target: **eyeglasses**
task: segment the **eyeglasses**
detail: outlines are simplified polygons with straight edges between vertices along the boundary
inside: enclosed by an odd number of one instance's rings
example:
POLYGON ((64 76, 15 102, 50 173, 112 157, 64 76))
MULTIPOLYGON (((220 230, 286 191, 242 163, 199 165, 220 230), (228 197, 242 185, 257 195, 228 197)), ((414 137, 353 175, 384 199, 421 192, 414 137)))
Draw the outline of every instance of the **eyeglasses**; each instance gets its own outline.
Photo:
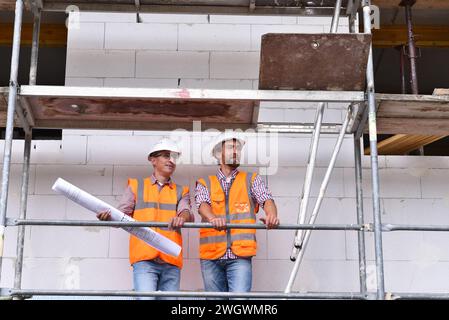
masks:
POLYGON ((162 153, 158 153, 154 154, 154 157, 161 157, 168 160, 172 158, 175 161, 179 159, 179 154, 175 152, 160 152, 162 153))

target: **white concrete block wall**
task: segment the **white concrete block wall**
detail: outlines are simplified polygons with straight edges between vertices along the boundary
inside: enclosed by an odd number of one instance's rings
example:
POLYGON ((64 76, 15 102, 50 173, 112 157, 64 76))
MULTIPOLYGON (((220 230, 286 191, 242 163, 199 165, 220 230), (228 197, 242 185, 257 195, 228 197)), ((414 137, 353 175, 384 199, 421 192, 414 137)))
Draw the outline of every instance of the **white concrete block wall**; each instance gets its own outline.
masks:
POLYGON ((151 24, 151 28, 149 25, 140 23, 106 23, 104 37, 105 38, 104 49, 116 49, 139 50, 177 50, 178 34, 178 26, 175 24, 151 24))
MULTIPOLYGON (((136 14, 82 14, 80 18, 82 29, 69 31, 66 75, 66 85, 77 86, 238 89, 258 89, 260 36, 269 32, 293 32, 318 33, 327 32, 330 27, 331 17, 308 17, 140 14, 142 23, 136 23, 136 14)), ((62 141, 33 141, 29 194, 28 217, 36 219, 96 219, 90 212, 50 191, 56 177, 62 177, 113 205, 117 205, 128 178, 142 176, 151 172, 145 157, 149 146, 166 133, 141 131, 64 130, 62 141)), ((128 263, 128 235, 118 228, 94 228, 38 227, 27 227, 23 283, 24 288, 61 289, 132 289, 132 273, 128 263)), ((380 156, 379 160, 381 185, 381 208, 383 222, 417 224, 449 224, 448 157, 414 157, 380 156)), ((385 282, 387 290, 406 292, 447 292, 449 264, 448 235, 444 233, 400 232, 384 234, 385 282)), ((300 270, 301 275, 294 285, 294 290, 343 292, 359 290, 357 235, 354 231, 314 231, 300 270)), ((296 223, 311 135, 281 134, 277 150, 279 167, 275 175, 264 176, 273 192, 282 223, 296 223)), ((293 264, 289 260, 294 231, 258 231, 259 251, 254 260, 253 289, 257 291, 284 290, 293 264)), ((356 224, 353 147, 353 140, 348 136, 344 141, 316 223, 356 224)), ((263 103, 260 109, 259 121, 313 121, 317 103, 263 103)), ((184 290, 203 290, 198 255, 198 230, 183 230, 185 263, 180 286, 184 290)), ((18 217, 23 141, 14 141, 8 217, 18 217)), ((335 141, 335 136, 324 135, 320 142, 309 208, 313 208, 335 141)), ((17 228, 7 227, 1 285, 10 288, 13 284, 17 228)), ((191 200, 196 178, 215 173, 215 166, 180 166, 175 175, 176 182, 191 186, 191 200)), ((370 160, 368 156, 362 156, 365 222, 372 223, 370 160)), ((370 290, 376 289, 371 273, 374 266, 374 246, 372 234, 366 234, 370 290)), ((344 116, 342 104, 329 104, 324 117, 329 122, 340 122, 344 116)), ((338 32, 348 32, 347 19, 341 19, 338 32)), ((3 151, 3 141, 0 141, 0 157, 3 151)), ((196 221, 200 220, 194 205, 196 221)))
POLYGON ((178 43, 178 49, 181 51, 193 51, 249 51, 251 44, 251 34, 249 25, 223 24, 179 24, 178 43))
POLYGON ((205 78, 209 77, 209 52, 181 51, 138 51, 136 54, 136 78, 147 78, 151 77, 162 78, 205 78))
POLYGON ((67 77, 135 77, 135 51, 117 50, 87 50, 75 49, 73 50, 68 50, 67 56, 66 73, 67 77))
POLYGON ((82 24, 82 27, 78 29, 73 29, 68 33, 67 46, 68 50, 77 49, 101 49, 105 48, 105 23, 93 23, 87 22, 82 24))

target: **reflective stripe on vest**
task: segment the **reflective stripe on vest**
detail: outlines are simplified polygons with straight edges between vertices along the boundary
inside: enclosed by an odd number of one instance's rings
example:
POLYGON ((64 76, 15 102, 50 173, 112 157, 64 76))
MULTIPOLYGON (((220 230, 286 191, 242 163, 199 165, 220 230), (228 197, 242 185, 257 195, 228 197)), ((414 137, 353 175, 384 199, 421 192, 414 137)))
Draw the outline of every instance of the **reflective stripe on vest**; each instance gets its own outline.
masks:
MULTIPOLYGON (((209 237, 206 237, 200 238, 200 244, 207 244, 225 242, 227 241, 227 236, 213 236, 209 237)), ((237 234, 232 236, 232 240, 234 241, 241 240, 251 240, 256 241, 256 238, 254 234, 247 234, 243 233, 241 234, 237 234)))
MULTIPOLYGON (((178 205, 182 197, 183 186, 176 184, 177 202, 176 204, 167 203, 151 202, 144 202, 144 179, 138 183, 137 198, 135 209, 136 210, 148 208, 152 208, 162 210, 171 210, 169 211, 177 210, 178 205)), ((160 227, 161 230, 170 231, 168 227, 160 227)), ((179 230, 170 230, 172 231, 176 231, 178 234, 182 232, 178 229, 179 230)))

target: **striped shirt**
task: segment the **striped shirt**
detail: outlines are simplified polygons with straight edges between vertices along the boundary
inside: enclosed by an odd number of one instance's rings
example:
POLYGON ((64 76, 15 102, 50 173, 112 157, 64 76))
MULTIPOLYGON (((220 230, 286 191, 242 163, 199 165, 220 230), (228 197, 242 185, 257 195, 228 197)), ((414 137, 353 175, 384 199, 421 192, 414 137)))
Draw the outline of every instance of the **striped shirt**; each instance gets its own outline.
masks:
MULTIPOLYGON (((254 181, 251 186, 250 191, 250 195, 254 203, 258 203, 262 209, 266 200, 273 200, 273 196, 260 176, 261 175, 256 174, 254 181)), ((197 182, 195 190, 195 202, 198 209, 202 203, 205 202, 211 205, 210 195, 209 192, 205 186, 197 182)), ((230 188, 238 173, 238 169, 233 170, 230 176, 227 178, 219 168, 216 175, 226 195, 228 195, 230 188)), ((228 248, 225 254, 219 259, 235 259, 240 258, 232 252, 231 248, 228 248)))

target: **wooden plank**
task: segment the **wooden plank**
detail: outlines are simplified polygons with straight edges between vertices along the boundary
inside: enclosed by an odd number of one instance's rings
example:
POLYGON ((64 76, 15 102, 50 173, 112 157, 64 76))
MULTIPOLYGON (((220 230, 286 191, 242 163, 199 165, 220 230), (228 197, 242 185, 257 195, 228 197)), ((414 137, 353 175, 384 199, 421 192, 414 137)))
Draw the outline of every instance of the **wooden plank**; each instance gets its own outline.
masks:
POLYGON ((449 134, 449 96, 441 95, 413 95, 391 94, 377 94, 376 99, 379 104, 377 116, 377 128, 379 134, 401 134, 424 135, 432 135, 443 136, 449 134))
MULTIPOLYGON (((449 47, 449 26, 415 25, 413 29, 415 37, 416 46, 421 47, 449 47)), ((373 47, 396 47, 402 45, 406 45, 408 41, 407 32, 407 25, 384 25, 379 29, 373 29, 373 47)))
POLYGON ((107 98, 68 98, 60 97, 56 98, 38 97, 31 97, 27 99, 33 112, 36 123, 40 120, 64 120, 81 121, 96 120, 105 122, 118 120, 126 122, 138 121, 159 122, 185 122, 200 121, 212 123, 252 123, 252 115, 255 102, 247 101, 193 101, 188 99, 176 101, 160 99, 161 100, 152 100, 136 98, 123 98, 119 99, 107 98))
MULTIPOLYGON (((190 131, 194 131, 193 122, 191 121, 177 122, 162 122, 142 121, 135 119, 132 121, 126 121, 116 120, 112 121, 96 120, 56 120, 46 119, 44 120, 36 120, 35 127, 33 128, 50 129, 81 129, 116 130, 154 130, 169 131, 178 129, 182 129, 190 131)), ((219 123, 201 122, 201 130, 214 129, 218 130, 233 129, 242 129, 240 130, 254 129, 256 125, 245 123, 219 123)))
MULTIPOLYGON (((42 24, 40 31, 40 46, 59 47, 63 47, 67 45, 67 29, 65 24, 42 24)), ((11 45, 13 37, 13 23, 0 23, 0 45, 11 45)), ((33 24, 29 23, 22 24, 21 45, 32 45, 33 24)))
MULTIPOLYGON (((248 93, 257 98, 257 92, 246 90, 208 90, 132 88, 95 88, 44 86, 21 86, 21 103, 26 107, 28 102, 36 128, 48 127, 70 128, 127 129, 158 129, 171 130, 176 123, 176 128, 192 127, 192 121, 199 121, 209 124, 213 127, 223 127, 227 128, 252 126, 254 109, 258 104, 257 100, 248 98, 248 93), (207 98, 209 94, 216 98, 207 98), (242 96, 238 98, 239 91, 242 96)), ((277 91, 273 93, 283 93, 277 91)))
POLYGON ((377 134, 409 134, 432 135, 449 135, 449 119, 424 119, 402 118, 377 118, 377 134))
POLYGON ((0 0, 0 10, 7 11, 14 10, 16 1, 14 0, 0 0))
MULTIPOLYGON (((7 117, 8 97, 8 88, 6 87, 1 87, 0 90, 0 128, 5 127, 6 127, 7 117)), ((21 127, 20 121, 18 120, 17 115, 15 115, 14 120, 14 126, 17 127, 21 127)))
POLYGON ((441 88, 438 88, 434 89, 433 95, 449 95, 449 89, 441 88))
MULTIPOLYGON (((378 143, 378 153, 382 155, 398 155, 407 153, 446 137, 449 133, 449 94, 449 89, 435 89, 434 95, 430 96, 414 95, 404 95, 376 94, 379 103, 379 107, 377 115, 377 130, 379 134, 394 134, 396 135, 378 143)), ((364 153, 369 155, 370 151, 367 147, 364 153)))
MULTIPOLYGON (((441 139, 446 136, 438 136, 433 135, 429 136, 425 135, 412 135, 398 134, 382 141, 378 143, 378 155, 404 155, 423 146, 427 145, 441 139)), ((365 148, 365 154, 370 155, 370 148, 365 148)))
POLYGON ((377 114, 378 118, 402 118, 425 119, 432 119, 436 118, 449 119, 449 97, 444 95, 440 96, 432 95, 415 95, 381 94, 377 94, 376 98, 379 103, 378 113, 377 114))

